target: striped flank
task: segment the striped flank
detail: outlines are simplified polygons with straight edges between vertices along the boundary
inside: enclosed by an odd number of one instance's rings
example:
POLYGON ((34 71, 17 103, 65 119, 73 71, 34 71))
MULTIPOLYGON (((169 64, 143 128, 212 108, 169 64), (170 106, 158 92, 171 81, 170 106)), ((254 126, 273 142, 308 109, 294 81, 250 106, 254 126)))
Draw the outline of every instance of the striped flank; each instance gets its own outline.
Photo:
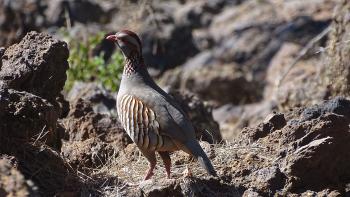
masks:
POLYGON ((154 150, 161 149, 164 145, 164 141, 163 137, 160 133, 160 128, 159 124, 156 119, 156 115, 153 110, 149 108, 140 100, 130 95, 125 95, 120 98, 117 108, 119 119, 127 133, 134 142, 140 147, 150 150, 154 150))

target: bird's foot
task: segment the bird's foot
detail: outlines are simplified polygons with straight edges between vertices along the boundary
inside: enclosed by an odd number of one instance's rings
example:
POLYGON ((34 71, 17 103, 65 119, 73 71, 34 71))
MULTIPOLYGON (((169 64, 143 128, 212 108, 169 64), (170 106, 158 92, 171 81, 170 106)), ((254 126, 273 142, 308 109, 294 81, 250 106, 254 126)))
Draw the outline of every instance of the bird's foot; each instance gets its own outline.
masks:
POLYGON ((165 163, 165 167, 167 178, 170 179, 171 177, 171 168, 170 170, 171 166, 171 163, 165 163))
POLYGON ((154 169, 152 169, 148 170, 148 171, 145 177, 144 176, 144 181, 149 179, 154 175, 153 170, 154 169))

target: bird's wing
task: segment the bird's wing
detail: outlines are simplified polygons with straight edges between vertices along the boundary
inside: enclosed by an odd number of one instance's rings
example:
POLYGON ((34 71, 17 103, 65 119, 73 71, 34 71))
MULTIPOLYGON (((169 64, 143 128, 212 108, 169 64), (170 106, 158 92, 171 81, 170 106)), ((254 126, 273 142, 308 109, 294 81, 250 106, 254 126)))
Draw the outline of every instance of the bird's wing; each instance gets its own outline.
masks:
MULTIPOLYGON (((121 115, 120 120, 130 136, 136 143, 137 139, 142 139, 142 135, 145 140, 144 144, 149 143, 146 136, 152 132, 158 136, 164 135, 180 142, 185 143, 186 141, 195 139, 195 134, 191 123, 178 106, 173 104, 175 102, 169 97, 165 97, 162 95, 151 94, 156 97, 150 99, 145 97, 151 97, 147 94, 136 96, 130 94, 126 94, 121 99, 120 103, 123 109, 122 112, 117 112, 121 115), (133 122, 138 124, 132 124, 133 122)), ((157 142, 157 144, 161 144, 161 142, 157 142)))

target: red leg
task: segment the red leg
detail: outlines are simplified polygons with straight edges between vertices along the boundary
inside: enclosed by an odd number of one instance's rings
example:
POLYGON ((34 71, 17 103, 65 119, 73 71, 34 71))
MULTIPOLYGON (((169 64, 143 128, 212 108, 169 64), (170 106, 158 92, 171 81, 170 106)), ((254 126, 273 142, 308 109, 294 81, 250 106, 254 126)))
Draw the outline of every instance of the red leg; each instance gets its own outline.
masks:
POLYGON ((156 163, 157 162, 150 162, 148 171, 147 172, 144 178, 144 180, 148 180, 149 179, 154 175, 153 171, 155 167, 156 163))
POLYGON ((146 157, 149 162, 149 168, 144 178, 144 180, 148 180, 149 179, 154 175, 153 171, 156 165, 156 161, 155 152, 150 152, 142 151, 141 149, 141 151, 145 157, 146 157))
POLYGON ((170 180, 171 166, 171 159, 169 153, 170 152, 157 152, 160 154, 161 158, 163 161, 165 168, 168 180, 169 178, 170 180))

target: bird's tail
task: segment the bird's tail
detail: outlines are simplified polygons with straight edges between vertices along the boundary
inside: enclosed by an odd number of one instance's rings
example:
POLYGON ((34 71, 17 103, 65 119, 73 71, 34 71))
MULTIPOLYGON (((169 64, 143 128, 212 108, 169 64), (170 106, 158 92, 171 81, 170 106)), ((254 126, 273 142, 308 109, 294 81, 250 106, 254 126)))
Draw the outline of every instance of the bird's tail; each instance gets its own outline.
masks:
POLYGON ((194 141, 190 141, 185 144, 185 146, 189 149, 193 156, 197 159, 200 164, 207 172, 209 174, 213 176, 217 176, 216 172, 205 152, 203 150, 199 143, 195 140, 194 141))

